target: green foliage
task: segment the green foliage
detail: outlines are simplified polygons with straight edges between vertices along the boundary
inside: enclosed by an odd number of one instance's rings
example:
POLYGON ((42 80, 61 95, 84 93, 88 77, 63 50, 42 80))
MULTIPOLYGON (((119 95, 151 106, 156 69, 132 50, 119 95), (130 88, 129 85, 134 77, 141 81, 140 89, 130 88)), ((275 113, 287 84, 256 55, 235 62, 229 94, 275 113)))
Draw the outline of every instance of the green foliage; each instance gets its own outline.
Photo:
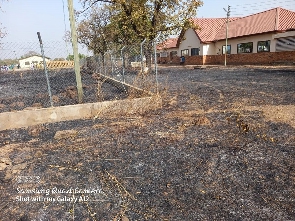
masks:
MULTIPOLYGON (((69 54, 66 59, 66 60, 70 61, 74 61, 74 55, 69 54)), ((86 58, 86 55, 82 54, 79 53, 79 59, 83 59, 86 58)), ((62 59, 64 60, 63 57, 62 59)))
POLYGON ((71 55, 69 54, 66 59, 66 60, 71 61, 75 60, 74 59, 74 55, 71 55))
POLYGON ((17 65, 19 63, 17 59, 3 59, 5 60, 0 60, 0 66, 6 65, 10 66, 11 65, 17 65))
POLYGON ((85 45, 96 54, 101 54, 104 60, 105 53, 109 50, 117 50, 123 46, 138 44, 145 39, 147 40, 147 47, 145 53, 147 67, 151 68, 152 41, 160 34, 163 39, 170 35, 179 33, 183 30, 194 26, 190 19, 196 17, 198 7, 202 5, 202 0, 81 0, 84 5, 84 11, 77 14, 83 17, 78 26, 78 40, 85 45))

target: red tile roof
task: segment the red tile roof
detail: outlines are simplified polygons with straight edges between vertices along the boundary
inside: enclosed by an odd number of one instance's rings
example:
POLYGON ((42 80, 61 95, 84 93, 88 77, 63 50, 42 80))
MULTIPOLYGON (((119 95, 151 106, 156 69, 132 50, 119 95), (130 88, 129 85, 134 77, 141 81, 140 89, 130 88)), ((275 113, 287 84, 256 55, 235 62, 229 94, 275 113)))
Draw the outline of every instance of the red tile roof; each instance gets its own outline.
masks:
MULTIPOLYGON (((295 12, 291 11, 281 8, 275 8, 266 11, 244 17, 237 19, 233 21, 229 22, 228 31, 228 38, 232 38, 250 35, 259 34, 270 32, 278 31, 295 30, 295 12)), ((219 31, 215 36, 214 40, 221 40, 226 38, 226 24, 223 24, 219 31)))
POLYGON ((178 38, 170 38, 165 41, 157 45, 157 50, 167 49, 172 48, 176 48, 177 46, 177 44, 178 38))
MULTIPOLYGON (((196 33, 200 39, 201 42, 210 42, 214 40, 216 35, 219 31, 221 27, 225 24, 226 20, 226 18, 195 18, 197 19, 193 19, 194 24, 195 24, 200 28, 195 30, 196 33)), ((238 19, 236 18, 231 18, 228 20, 232 21, 238 19)))

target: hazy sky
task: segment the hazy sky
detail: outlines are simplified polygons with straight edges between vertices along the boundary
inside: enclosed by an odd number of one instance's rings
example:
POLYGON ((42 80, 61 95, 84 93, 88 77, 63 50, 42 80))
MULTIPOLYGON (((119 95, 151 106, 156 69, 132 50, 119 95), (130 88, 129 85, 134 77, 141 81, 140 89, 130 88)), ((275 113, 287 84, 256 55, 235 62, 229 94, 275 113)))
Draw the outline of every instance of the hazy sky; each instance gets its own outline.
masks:
MULTIPOLYGON (((62 42, 65 31, 65 26, 68 31, 70 28, 68 16, 67 0, 10 0, 7 2, 0 1, 2 9, 0 13, 0 21, 3 27, 5 27, 8 34, 1 42, 38 42, 36 32, 40 31, 43 41, 48 41, 52 42, 55 41, 62 42), (64 3, 64 13, 63 10, 63 1, 64 3), (65 16, 65 23, 64 20, 64 14, 65 16)), ((222 9, 228 7, 226 6, 231 5, 231 16, 237 17, 238 16, 244 16, 280 6, 287 9, 295 11, 295 0, 249 0, 245 1, 231 0, 204 0, 204 5, 198 9, 198 17, 226 17, 226 12, 222 9)), ((74 7, 77 9, 81 8, 80 0, 74 0, 74 7)), ((62 43, 59 43, 61 48, 66 46, 62 43)))

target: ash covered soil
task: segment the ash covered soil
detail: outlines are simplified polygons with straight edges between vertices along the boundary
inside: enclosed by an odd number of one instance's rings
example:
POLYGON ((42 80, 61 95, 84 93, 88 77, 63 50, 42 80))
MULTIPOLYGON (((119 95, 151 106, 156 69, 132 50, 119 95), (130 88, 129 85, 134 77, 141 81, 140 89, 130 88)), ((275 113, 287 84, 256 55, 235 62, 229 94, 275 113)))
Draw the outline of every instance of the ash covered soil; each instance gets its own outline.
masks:
MULTIPOLYGON (((43 70, 27 70, 23 71, 0 73, 0 112, 19 111, 28 108, 45 108, 51 106, 48 90, 46 76, 43 70)), ((48 71, 49 81, 52 96, 53 106, 73 105, 78 103, 78 99, 76 85, 76 77, 74 71, 70 69, 57 69, 48 71)), ((126 93, 111 85, 106 82, 102 82, 98 77, 88 74, 82 72, 82 81, 84 97, 83 103, 89 103, 101 101, 124 99, 128 96, 126 93)))
POLYGON ((159 72, 160 91, 163 97, 163 108, 147 113, 129 116, 108 116, 91 120, 81 120, 42 125, 21 129, 0 132, 0 195, 1 199, 0 206, 1 220, 184 220, 295 220, 295 92, 295 69, 275 69, 240 67, 234 68, 191 69, 162 67, 159 72), (56 136, 60 132, 65 132, 64 136, 56 136))

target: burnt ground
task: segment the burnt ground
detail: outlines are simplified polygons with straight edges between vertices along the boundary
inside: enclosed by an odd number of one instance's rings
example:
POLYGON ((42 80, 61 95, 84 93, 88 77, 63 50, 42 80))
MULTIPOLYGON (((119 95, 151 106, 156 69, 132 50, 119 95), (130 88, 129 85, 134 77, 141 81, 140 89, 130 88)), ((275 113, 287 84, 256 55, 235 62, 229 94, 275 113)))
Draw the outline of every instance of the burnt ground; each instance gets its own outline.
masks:
MULTIPOLYGON (((42 108, 51 107, 46 78, 44 71, 38 70, 33 71, 29 70, 30 71, 23 71, 0 73, 0 112, 4 112, 22 110, 29 107, 36 107, 42 108)), ((49 70, 48 73, 52 97, 54 106, 58 106, 78 104, 75 73, 70 69, 58 69, 56 70, 49 70)), ((124 99, 128 96, 126 93, 111 85, 106 82, 102 82, 98 79, 89 74, 83 73, 82 71, 82 81, 84 97, 83 103, 87 103, 110 100, 124 99)))
POLYGON ((159 75, 164 108, 139 115, 125 116, 108 116, 91 120, 81 120, 48 124, 22 129, 0 132, 2 168, 0 174, 1 220, 172 220, 295 220, 295 92, 295 69, 240 68, 219 68, 191 70, 183 68, 161 68, 159 75), (71 129, 77 132, 65 139, 55 139, 54 135, 58 131, 71 129))

